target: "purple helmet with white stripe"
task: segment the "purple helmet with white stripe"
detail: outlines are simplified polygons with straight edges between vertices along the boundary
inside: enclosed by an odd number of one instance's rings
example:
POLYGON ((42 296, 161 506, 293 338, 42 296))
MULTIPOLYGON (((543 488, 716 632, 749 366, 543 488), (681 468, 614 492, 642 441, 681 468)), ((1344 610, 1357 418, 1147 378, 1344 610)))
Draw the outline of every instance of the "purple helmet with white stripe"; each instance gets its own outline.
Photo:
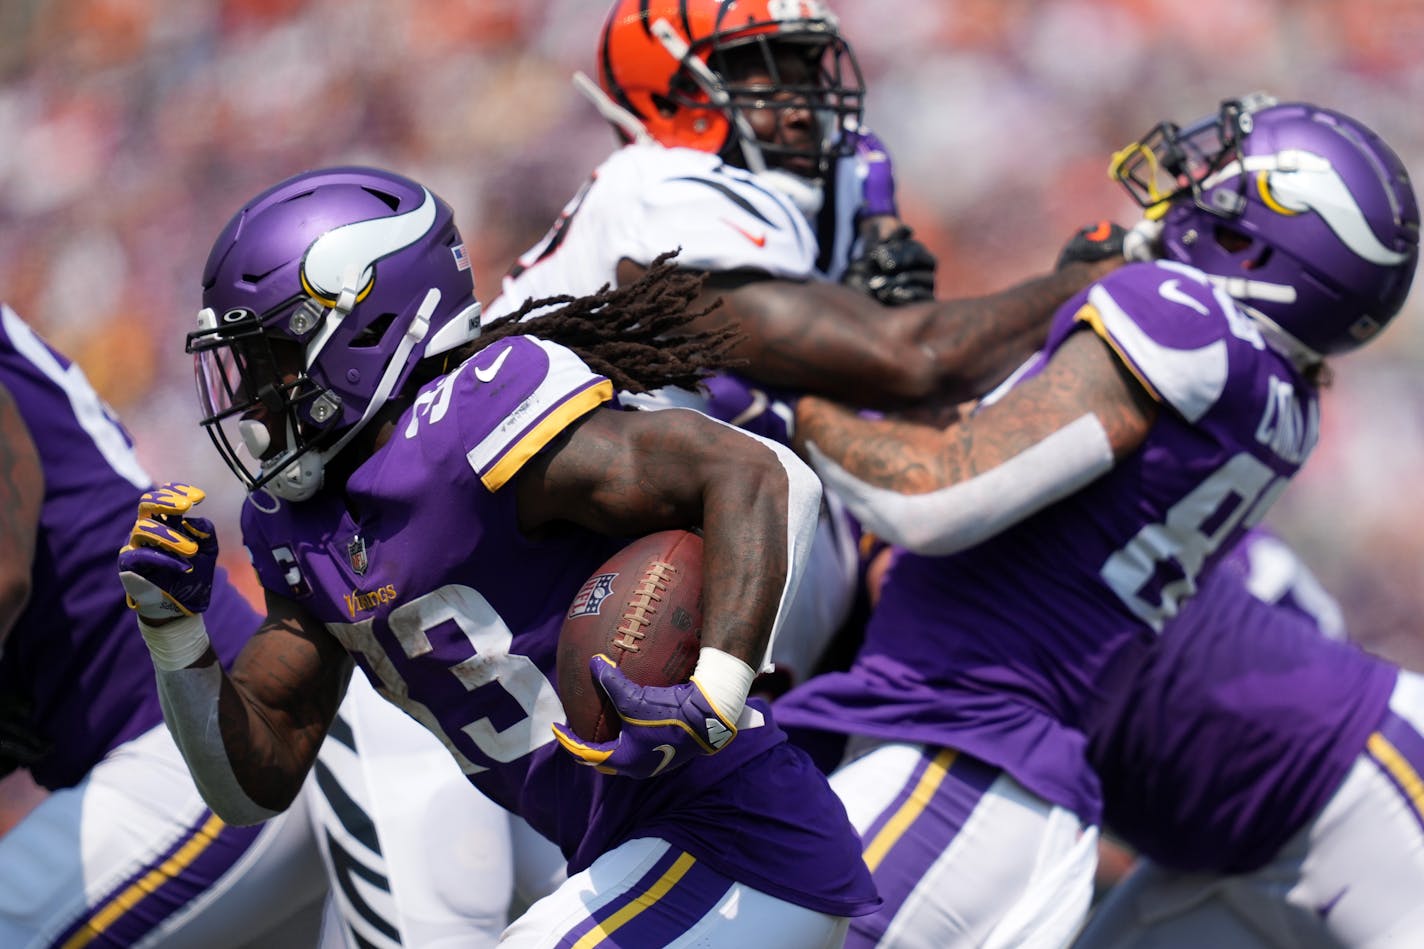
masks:
POLYGON ((1399 311, 1410 289, 1418 258, 1420 212, 1407 171, 1394 151, 1359 120, 1307 103, 1280 103, 1260 95, 1224 102, 1218 114, 1183 128, 1164 122, 1114 158, 1112 173, 1162 226, 1161 243, 1165 256, 1200 268, 1259 317, 1285 333, 1285 344, 1308 360, 1351 350, 1373 338, 1399 311))
POLYGON ((479 312, 469 262, 449 205, 418 183, 379 169, 351 167, 310 171, 292 177, 252 199, 228 223, 213 246, 203 276, 203 307, 187 347, 194 356, 205 426, 221 454, 250 491, 262 487, 280 497, 301 501, 319 489, 325 466, 392 396, 401 392, 420 359, 454 349, 478 335, 479 312))

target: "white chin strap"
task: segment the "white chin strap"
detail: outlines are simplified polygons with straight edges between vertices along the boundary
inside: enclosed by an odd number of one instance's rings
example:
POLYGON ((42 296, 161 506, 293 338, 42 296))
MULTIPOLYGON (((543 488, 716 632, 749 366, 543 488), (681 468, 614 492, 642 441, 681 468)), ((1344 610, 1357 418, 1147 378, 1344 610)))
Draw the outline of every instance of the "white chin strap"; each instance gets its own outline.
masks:
POLYGON ((237 424, 239 434, 245 448, 255 458, 260 458, 270 446, 270 434, 264 424, 256 419, 243 419, 237 424))

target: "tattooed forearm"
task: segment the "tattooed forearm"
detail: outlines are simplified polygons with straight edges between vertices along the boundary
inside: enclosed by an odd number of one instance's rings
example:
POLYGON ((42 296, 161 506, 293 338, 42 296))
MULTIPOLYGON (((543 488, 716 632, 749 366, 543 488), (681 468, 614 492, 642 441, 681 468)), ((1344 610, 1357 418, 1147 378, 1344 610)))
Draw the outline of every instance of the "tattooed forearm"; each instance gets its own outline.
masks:
POLYGON ((821 454, 866 484, 908 494, 924 493, 943 486, 961 475, 959 457, 969 457, 973 435, 967 428, 957 425, 943 431, 920 424, 889 419, 868 419, 845 407, 815 397, 806 397, 798 403, 796 422, 796 447, 804 456, 806 443, 813 443, 821 454))
POLYGON ((958 484, 1005 463, 1085 415, 1095 414, 1118 458, 1138 447, 1156 417, 1156 406, 1101 340, 1087 331, 1072 335, 1058 350, 1043 371, 1015 386, 1002 400, 944 429, 890 419, 868 419, 851 410, 818 398, 804 397, 797 407, 796 446, 807 457, 806 444, 813 444, 820 454, 865 484, 906 494, 925 493, 958 484))

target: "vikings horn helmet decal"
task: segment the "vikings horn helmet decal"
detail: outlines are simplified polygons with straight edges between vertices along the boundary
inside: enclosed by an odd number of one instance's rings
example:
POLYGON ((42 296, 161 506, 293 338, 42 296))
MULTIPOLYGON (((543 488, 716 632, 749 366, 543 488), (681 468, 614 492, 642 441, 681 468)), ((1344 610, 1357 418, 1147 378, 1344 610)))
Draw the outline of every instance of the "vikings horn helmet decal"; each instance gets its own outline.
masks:
POLYGON ((1396 153, 1375 133, 1350 116, 1307 103, 1283 103, 1259 94, 1223 102, 1218 114, 1183 127, 1165 121, 1115 156, 1110 170, 1153 219, 1161 220, 1163 255, 1202 270, 1257 318, 1274 343, 1304 364, 1356 348, 1374 337, 1399 312, 1410 289, 1418 260, 1420 213, 1409 175, 1396 153))
POLYGON ((216 240, 205 268, 199 329, 188 337, 188 351, 193 353, 205 427, 226 462, 250 490, 261 488, 286 501, 306 500, 320 487, 325 467, 391 397, 401 393, 421 359, 454 350, 478 335, 479 314, 467 257, 449 205, 416 182, 379 169, 352 167, 303 172, 257 196, 235 215, 216 240))
POLYGON ((358 303, 370 289, 373 262, 419 241, 430 229, 436 218, 436 201, 427 189, 421 188, 424 198, 421 205, 410 212, 389 217, 357 222, 336 228, 320 236, 311 246, 302 262, 301 280, 309 295, 329 305, 335 305, 343 289, 343 281, 347 269, 354 265, 360 268, 356 290, 358 303))

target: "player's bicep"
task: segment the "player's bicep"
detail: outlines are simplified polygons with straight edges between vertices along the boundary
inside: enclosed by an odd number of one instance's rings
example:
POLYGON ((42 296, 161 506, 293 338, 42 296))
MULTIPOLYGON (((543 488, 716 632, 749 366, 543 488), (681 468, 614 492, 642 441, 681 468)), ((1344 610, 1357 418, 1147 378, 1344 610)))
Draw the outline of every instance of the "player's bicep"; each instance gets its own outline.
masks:
POLYGON ((1089 414, 1100 424, 1115 459, 1120 459, 1140 446, 1157 416, 1158 404, 1138 378, 1102 338, 1089 331, 1078 331, 1067 338, 1052 355, 1041 374, 1011 389, 1005 397, 982 411, 975 420, 1005 433, 1017 433, 1019 437, 1006 437, 1005 454, 1017 453, 1022 445, 1033 444, 1089 414))
MULTIPOLYGON (((740 269, 732 271, 717 271, 705 272, 701 291, 689 309, 703 312, 687 324, 688 331, 706 332, 720 330, 733 321, 723 303, 728 293, 749 284, 771 281, 773 276, 763 271, 740 269)), ((619 287, 629 287, 645 276, 648 268, 628 258, 621 258, 616 269, 619 287)))
POLYGON ((0 384, 0 644, 25 606, 30 593, 30 571, 34 553, 44 489, 44 479, 37 450, 10 391, 0 384))
POLYGON ((529 531, 560 521, 571 522, 603 533, 635 535, 675 526, 700 524, 706 485, 712 478, 733 477, 739 459, 758 444, 745 435, 689 410, 670 409, 656 412, 594 411, 571 427, 520 472, 517 483, 520 524, 529 531))
POLYGON ((1155 418, 1155 408, 1143 390, 1119 366, 1103 340, 1082 332, 1061 346, 1041 373, 1013 387, 1005 396, 966 420, 943 431, 901 422, 864 420, 831 405, 803 402, 798 417, 803 447, 828 489, 836 492, 869 530, 899 545, 922 553, 940 555, 962 550, 999 533, 1073 493, 1110 471, 1115 462, 1140 445, 1155 418))
MULTIPOLYGON (((817 393, 871 407, 899 405, 931 394, 935 384, 933 353, 919 341, 930 310, 924 305, 889 308, 842 285, 813 280, 803 281, 775 277, 763 271, 741 269, 709 273, 696 306, 703 309, 719 304, 689 324, 690 329, 708 331, 734 325, 739 334, 728 355, 745 363, 737 371, 749 378, 769 385, 817 393)), ((619 285, 628 285, 642 273, 643 268, 626 259, 619 263, 619 285)))
POLYGON ((333 719, 352 670, 352 660, 337 640, 296 601, 267 592, 267 616, 234 661, 230 676, 234 688, 240 693, 247 711, 237 717, 244 718, 250 713, 256 719, 239 727, 260 727, 268 731, 274 740, 291 743, 303 758, 309 753, 314 759, 315 750, 333 719))

